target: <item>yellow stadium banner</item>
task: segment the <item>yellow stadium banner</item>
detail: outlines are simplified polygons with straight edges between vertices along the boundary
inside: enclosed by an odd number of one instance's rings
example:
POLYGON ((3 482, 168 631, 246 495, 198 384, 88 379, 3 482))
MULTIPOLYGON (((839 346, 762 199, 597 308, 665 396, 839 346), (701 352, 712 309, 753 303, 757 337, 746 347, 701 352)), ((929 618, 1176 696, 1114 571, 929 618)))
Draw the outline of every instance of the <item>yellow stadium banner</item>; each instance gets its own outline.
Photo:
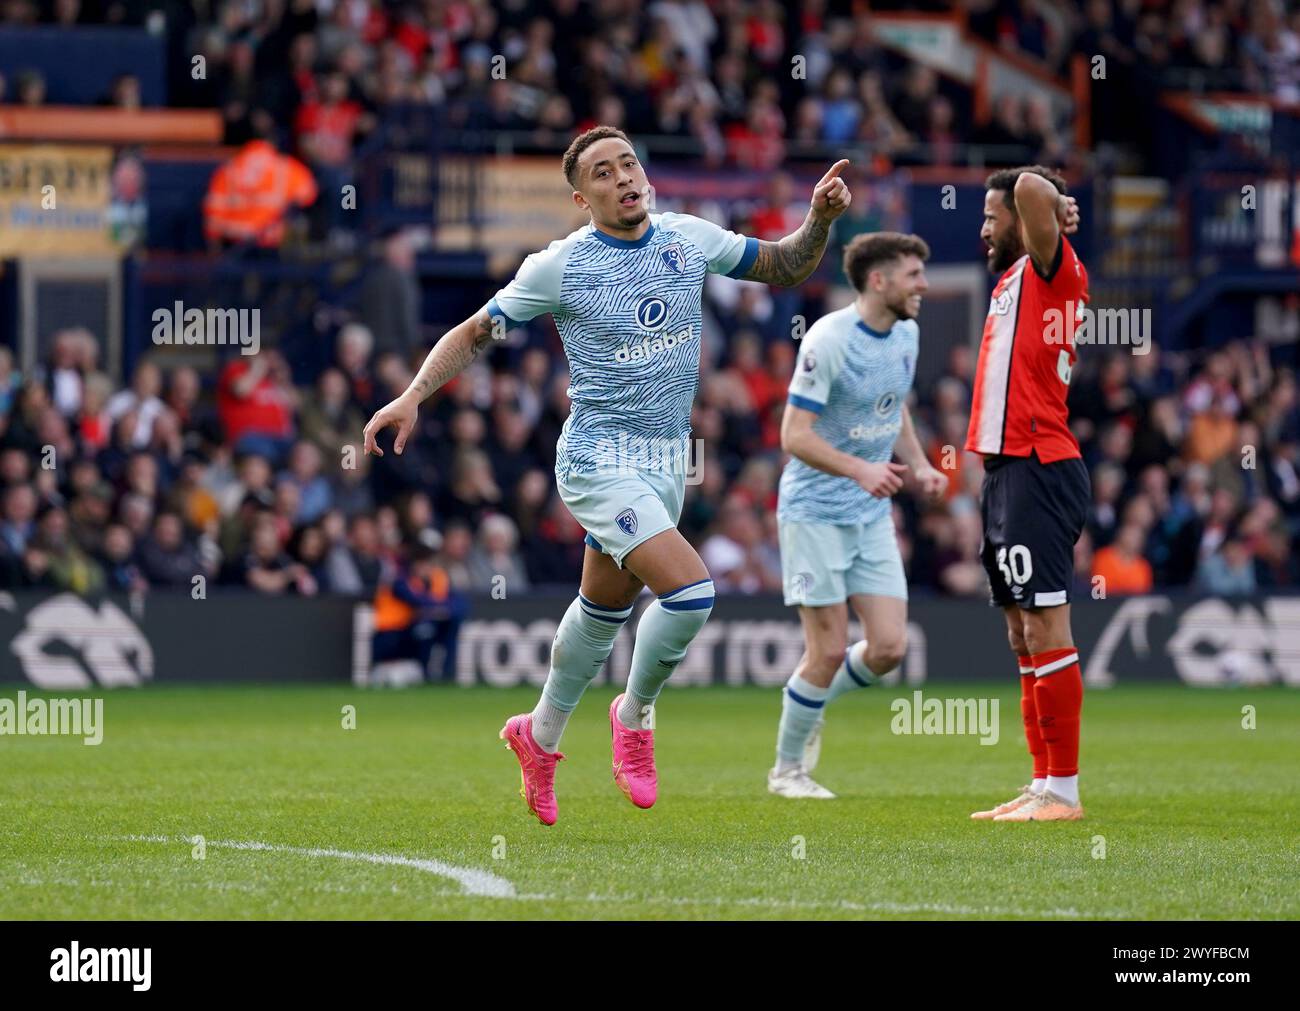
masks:
POLYGON ((0 145, 0 256, 101 255, 119 251, 109 235, 110 181, 113 158, 112 148, 53 145, 0 145))

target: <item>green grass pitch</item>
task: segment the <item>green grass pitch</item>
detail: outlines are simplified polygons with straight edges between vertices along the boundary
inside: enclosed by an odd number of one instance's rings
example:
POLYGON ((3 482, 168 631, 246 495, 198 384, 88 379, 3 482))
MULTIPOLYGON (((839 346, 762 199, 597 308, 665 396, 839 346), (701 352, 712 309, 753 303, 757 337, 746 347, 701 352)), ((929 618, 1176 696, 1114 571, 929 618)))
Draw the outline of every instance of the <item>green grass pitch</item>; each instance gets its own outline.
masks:
POLYGON ((559 824, 548 830, 525 812, 515 760, 495 736, 507 716, 531 708, 536 691, 437 687, 375 692, 346 688, 152 687, 105 694, 105 740, 97 748, 68 737, 0 737, 0 918, 1091 918, 1293 918, 1300 916, 1299 819, 1300 693, 1279 688, 1222 690, 1127 686, 1087 694, 1084 713, 1083 822, 1036 825, 974 823, 969 811, 1010 797, 1027 776, 1016 685, 929 686, 926 696, 1000 697, 1001 741, 985 747, 974 736, 894 736, 889 703, 911 689, 873 689, 842 698, 830 709, 818 779, 840 795, 836 801, 788 801, 765 793, 780 700, 778 689, 667 689, 658 710, 659 804, 650 811, 635 810, 610 782, 606 687, 589 692, 566 734, 558 777, 559 824), (1257 730, 1242 729, 1244 705, 1255 706, 1257 730), (356 729, 342 728, 348 705, 356 707, 356 729))

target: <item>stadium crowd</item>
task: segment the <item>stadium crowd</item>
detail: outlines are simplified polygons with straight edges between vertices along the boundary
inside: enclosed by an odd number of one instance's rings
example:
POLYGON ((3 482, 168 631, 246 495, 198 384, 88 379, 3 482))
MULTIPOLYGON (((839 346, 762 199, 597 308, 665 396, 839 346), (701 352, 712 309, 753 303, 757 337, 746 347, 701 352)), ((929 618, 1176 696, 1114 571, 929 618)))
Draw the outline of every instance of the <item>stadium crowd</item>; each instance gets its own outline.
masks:
MULTIPOLYGON (((103 371, 96 335, 74 329, 57 333, 37 371, 23 376, 0 346, 0 587, 191 591, 194 577, 269 594, 371 593, 415 551, 433 551, 448 584, 464 591, 577 581, 584 536, 553 490, 554 443, 568 410, 566 373, 553 341, 535 339, 470 371, 425 404, 418 433, 402 456, 366 457, 358 449, 365 417, 401 390, 436 333, 422 323, 409 250, 392 238, 357 319, 338 330, 332 365, 302 387, 275 349, 229 360, 215 374, 145 356, 121 389, 103 371)), ((948 164, 976 155, 980 161, 1072 163, 1071 132, 1038 95, 996 101, 989 123, 976 124, 969 90, 882 47, 847 2, 756 0, 532 0, 387 2, 377 0, 228 2, 166 5, 167 36, 205 60, 205 75, 190 74, 191 58, 172 62, 169 103, 220 109, 231 145, 269 136, 303 160, 322 189, 346 178, 360 144, 389 107, 411 102, 442 107, 451 126, 515 133, 518 147, 563 148, 575 131, 601 121, 672 142, 706 163, 772 170, 802 150, 864 142, 883 159, 948 164), (793 56, 806 60, 806 80, 788 74, 793 56)), ((1072 390, 1072 410, 1093 480, 1093 516, 1079 549, 1081 590, 1103 575, 1108 594, 1182 585, 1229 593, 1300 583, 1300 427, 1293 374, 1247 340, 1195 357, 1084 354, 1072 390)), ((681 519, 723 593, 780 589, 774 500, 782 462, 778 426, 795 354, 787 320, 828 310, 825 283, 795 295, 711 277, 707 293, 706 353, 693 425, 704 452, 681 519)), ((1246 88, 1294 101, 1300 70, 1300 6, 1267 0, 1090 0, 1081 6, 1046 0, 964 0, 971 31, 1062 74, 1071 54, 1100 54, 1135 73, 1201 74, 1219 89, 1246 88)), ((916 418, 935 463, 954 477, 942 508, 923 510, 902 496, 895 515, 915 591, 980 597, 978 459, 962 453, 974 363, 971 349, 956 348, 940 380, 917 392, 916 418)), ((155 5, 143 0, 4 0, 3 24, 146 24, 155 5)), ((733 228, 774 239, 792 228, 790 180, 773 171, 766 200, 733 228)), ((0 76, 0 102, 39 106, 48 100, 41 75, 18 68, 0 76)), ((855 203, 850 232, 895 226, 885 188, 879 201, 855 203)), ((112 82, 101 103, 128 109, 141 105, 141 84, 128 72, 112 82)), ((870 9, 952 10, 954 4, 874 2, 870 9)))
MULTIPOLYGON (((255 138, 272 139, 310 164, 323 186, 346 174, 359 144, 389 106, 411 104, 441 107, 447 127, 513 135, 516 148, 563 149, 571 135, 599 121, 656 139, 658 151, 760 169, 774 167, 804 148, 864 141, 884 159, 952 164, 962 143, 990 145, 980 161, 1066 160, 1066 135, 1042 98, 1004 99, 989 124, 970 131, 970 90, 943 82, 932 70, 886 51, 874 41, 866 20, 854 21, 817 0, 797 11, 775 3, 692 3, 559 0, 550 4, 499 2, 294 2, 214 5, 202 20, 186 5, 171 5, 169 31, 206 62, 203 77, 180 73, 171 80, 169 103, 221 110, 227 144, 241 145, 255 138), (775 73, 798 55, 807 61, 807 78, 775 73)), ((27 0, 11 0, 3 6, 4 22, 71 24, 131 21, 136 15, 129 4, 66 0, 40 5, 27 0)), ((47 84, 38 70, 19 68, 10 83, 0 74, 0 100, 38 107, 47 101, 47 84)), ((142 99, 139 79, 129 73, 117 77, 98 100, 107 107, 140 108, 142 99)))
MULTIPOLYGON (((168 104, 220 109, 228 145, 272 135, 310 164, 321 180, 345 172, 359 143, 387 107, 409 103, 443 107, 449 127, 515 133, 517 147, 563 148, 573 134, 600 121, 660 139, 662 152, 702 157, 705 163, 767 168, 821 146, 865 142, 877 156, 903 163, 951 164, 1072 163, 1070 123, 1039 94, 1001 97, 987 122, 978 122, 971 89, 879 44, 865 5, 825 0, 781 4, 773 0, 492 0, 285 0, 157 5, 141 0, 7 0, 0 8, 0 24, 146 24, 155 8, 163 11, 174 50, 168 104), (192 54, 204 58, 204 74, 192 74, 192 54)), ((1300 98, 1300 4, 1278 0, 1188 0, 1155 4, 1140 0, 965 0, 955 3, 878 0, 868 10, 958 11, 975 34, 1066 81, 1070 56, 1107 57, 1116 81, 1110 115, 1095 117, 1102 132, 1142 95, 1127 85, 1139 81, 1271 94, 1286 102, 1300 98)), ((38 71, 19 67, 0 79, 0 101, 39 106, 47 101, 47 83, 38 71)), ((116 78, 99 99, 104 106, 140 107, 141 82, 128 72, 116 78)))
MULTIPOLYGON (((208 389, 196 369, 142 361, 121 390, 98 368, 96 340, 86 330, 61 331, 40 370, 23 377, 0 347, 0 587, 59 587, 77 592, 194 590, 194 577, 269 594, 372 594, 413 549, 432 549, 452 588, 472 592, 578 581, 585 535, 554 491, 552 470, 556 440, 568 409, 564 363, 539 347, 526 348, 510 369, 480 363, 425 403, 417 432, 401 456, 367 457, 358 448, 368 413, 407 386, 416 359, 376 350, 368 328, 353 322, 339 332, 333 362, 309 389, 295 387, 284 359, 275 350, 229 360, 208 389)), ((1300 584, 1300 415, 1293 372, 1274 368, 1262 347, 1241 340, 1193 362, 1160 354, 1083 356, 1072 390, 1072 417, 1091 472, 1094 498, 1088 531, 1079 548, 1080 591, 1093 589, 1089 576, 1104 576, 1108 595, 1183 585, 1227 594, 1300 584)), ((681 524, 724 593, 774 592, 781 586, 774 512, 780 471, 779 423, 794 357, 793 340, 767 340, 733 309, 723 328, 732 337, 713 361, 706 355, 692 427, 702 450, 689 485, 681 524)), ((921 509, 907 494, 896 499, 896 521, 913 592, 978 597, 988 592, 978 559, 980 458, 962 452, 975 357, 968 347, 952 348, 943 376, 916 396, 915 420, 932 460, 953 478, 939 507, 921 509)))

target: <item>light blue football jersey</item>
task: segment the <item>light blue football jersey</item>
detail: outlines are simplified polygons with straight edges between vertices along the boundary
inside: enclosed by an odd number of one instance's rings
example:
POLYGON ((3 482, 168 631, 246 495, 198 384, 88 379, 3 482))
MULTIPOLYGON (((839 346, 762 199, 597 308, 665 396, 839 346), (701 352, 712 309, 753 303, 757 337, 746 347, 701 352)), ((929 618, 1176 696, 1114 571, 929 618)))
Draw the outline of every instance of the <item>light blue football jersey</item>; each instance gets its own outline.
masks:
POLYGON ((698 384, 702 322, 702 288, 707 272, 743 277, 757 256, 759 242, 688 214, 651 214, 648 231, 637 241, 618 240, 588 224, 526 259, 514 278, 485 307, 493 318, 504 317, 508 328, 550 311, 558 328, 569 364, 571 410, 557 445, 556 473, 591 474, 606 468, 614 451, 629 469, 657 469, 660 461, 650 452, 639 468, 636 447, 654 441, 685 446, 690 438, 690 414, 698 384), (618 447, 634 447, 628 454, 618 447))
MULTIPOLYGON (((914 320, 899 320, 885 335, 872 330, 863 322, 853 303, 814 322, 802 339, 788 396, 789 403, 818 414, 812 429, 835 448, 873 463, 889 461, 902 426, 902 411, 914 378, 920 330, 914 320)), ((778 521, 843 525, 872 522, 889 512, 891 499, 873 497, 850 478, 831 475, 792 457, 783 471, 779 486, 778 521)))

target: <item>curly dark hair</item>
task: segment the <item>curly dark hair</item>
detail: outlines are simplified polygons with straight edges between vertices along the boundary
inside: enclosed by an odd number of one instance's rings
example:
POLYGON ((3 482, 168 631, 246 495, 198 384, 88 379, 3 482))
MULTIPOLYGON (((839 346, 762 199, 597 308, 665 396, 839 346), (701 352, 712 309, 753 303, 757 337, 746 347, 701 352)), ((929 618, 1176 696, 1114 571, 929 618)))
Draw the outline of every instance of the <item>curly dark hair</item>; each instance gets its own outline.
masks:
POLYGON ((986 179, 986 189, 1003 191, 1004 204, 1015 213, 1014 190, 1017 181, 1023 173, 1033 173, 1047 180, 1063 195, 1067 194, 1068 188, 1064 179, 1047 167, 1036 165, 997 170, 986 179))

